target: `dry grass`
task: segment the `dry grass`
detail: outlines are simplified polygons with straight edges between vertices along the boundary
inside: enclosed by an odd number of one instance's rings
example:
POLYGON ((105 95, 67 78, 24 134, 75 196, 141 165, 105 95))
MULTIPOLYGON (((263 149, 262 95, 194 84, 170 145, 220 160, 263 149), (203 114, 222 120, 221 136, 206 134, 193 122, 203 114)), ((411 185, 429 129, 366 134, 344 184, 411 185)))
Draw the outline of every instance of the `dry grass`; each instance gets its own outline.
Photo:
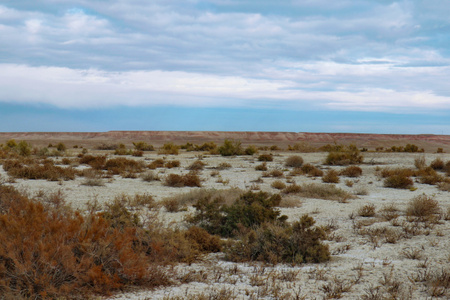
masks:
POLYGON ((312 183, 310 184, 306 184, 301 186, 301 190, 299 193, 301 196, 309 198, 315 198, 328 200, 332 200, 345 201, 349 199, 354 199, 355 197, 347 192, 333 185, 325 184, 316 184, 312 183))

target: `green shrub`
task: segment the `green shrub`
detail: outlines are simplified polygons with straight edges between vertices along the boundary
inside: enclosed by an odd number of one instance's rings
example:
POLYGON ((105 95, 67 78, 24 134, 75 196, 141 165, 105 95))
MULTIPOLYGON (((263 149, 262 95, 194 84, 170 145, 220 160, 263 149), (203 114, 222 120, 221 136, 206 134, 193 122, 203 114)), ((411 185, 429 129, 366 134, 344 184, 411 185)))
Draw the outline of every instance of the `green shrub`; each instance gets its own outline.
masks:
POLYGON ((293 155, 295 156, 290 156, 286 159, 285 164, 286 168, 287 167, 299 168, 302 167, 303 163, 304 162, 302 157, 297 155, 293 155))
POLYGON ((195 145, 195 150, 198 151, 213 151, 217 149, 217 145, 213 142, 206 142, 201 145, 195 145))
POLYGON ((330 260, 330 254, 328 246, 323 244, 321 240, 325 238, 325 233, 322 228, 313 226, 315 222, 313 218, 307 215, 303 215, 300 220, 290 225, 283 225, 271 223, 265 223, 255 229, 245 232, 240 236, 238 241, 225 249, 227 259, 238 262, 253 261, 261 261, 273 264, 282 263, 296 264, 307 263, 318 263, 330 260))
POLYGON ((286 219, 285 215, 280 217, 280 211, 274 208, 281 202, 281 196, 277 194, 273 195, 263 192, 255 193, 250 191, 243 194, 231 205, 224 204, 222 199, 218 198, 207 197, 198 200, 194 207, 196 211, 195 215, 188 219, 190 222, 206 230, 212 234, 217 234, 226 237, 235 236, 239 227, 250 228, 261 224, 265 222, 273 222, 278 221, 283 223, 286 219))
POLYGON ((240 141, 236 141, 225 139, 223 145, 218 148, 218 152, 223 156, 229 156, 242 155, 243 153, 242 147, 240 141))

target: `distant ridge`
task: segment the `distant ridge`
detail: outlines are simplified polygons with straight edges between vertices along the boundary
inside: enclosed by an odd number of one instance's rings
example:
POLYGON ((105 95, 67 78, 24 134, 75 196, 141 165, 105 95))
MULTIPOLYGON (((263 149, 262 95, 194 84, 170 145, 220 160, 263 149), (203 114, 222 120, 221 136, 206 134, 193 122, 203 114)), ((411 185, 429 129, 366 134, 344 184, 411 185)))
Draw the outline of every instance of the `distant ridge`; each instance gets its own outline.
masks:
POLYGON ((450 135, 416 134, 371 134, 349 133, 321 133, 299 132, 291 132, 227 131, 110 131, 106 132, 0 132, 0 143, 10 139, 45 142, 50 141, 71 141, 75 143, 92 142, 110 142, 108 143, 119 142, 130 143, 133 141, 145 141, 160 144, 167 142, 184 143, 189 142, 193 142, 197 143, 201 142, 212 141, 220 143, 225 139, 232 139, 239 140, 247 144, 265 144, 278 143, 286 145, 301 142, 307 142, 313 145, 320 145, 334 142, 347 144, 354 143, 359 146, 364 147, 400 145, 408 143, 414 143, 421 147, 446 147, 450 146, 450 135))

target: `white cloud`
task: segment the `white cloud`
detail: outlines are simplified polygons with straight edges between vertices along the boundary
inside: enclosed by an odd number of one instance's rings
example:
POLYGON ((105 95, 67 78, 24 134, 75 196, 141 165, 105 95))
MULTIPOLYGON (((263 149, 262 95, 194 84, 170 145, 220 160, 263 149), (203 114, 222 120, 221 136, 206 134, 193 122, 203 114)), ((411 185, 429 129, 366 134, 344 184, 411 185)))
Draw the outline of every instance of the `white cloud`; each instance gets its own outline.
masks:
MULTIPOLYGON (((327 84, 329 73, 325 72, 321 74, 323 66, 318 66, 314 71, 317 80, 326 82, 321 86, 314 86, 313 81, 309 84, 298 83, 291 79, 256 79, 234 76, 223 76, 175 71, 141 71, 111 72, 92 69, 85 70, 51 67, 32 67, 23 65, 3 64, 0 68, 0 100, 21 103, 44 103, 66 108, 85 108, 124 105, 132 106, 141 105, 147 106, 169 104, 187 106, 257 106, 259 101, 263 101, 264 105, 273 107, 286 106, 298 108, 312 106, 334 109, 349 110, 408 112, 418 109, 450 109, 450 97, 440 96, 429 90, 406 91, 371 87, 362 88, 357 84, 346 83, 345 87, 333 87, 333 83, 327 84)), ((357 70, 354 76, 361 76, 361 70, 357 70)), ((378 69, 363 73, 370 74, 378 69)), ((350 68, 353 66, 342 66, 342 68, 350 68)), ((307 66, 310 70, 314 66, 307 66)))

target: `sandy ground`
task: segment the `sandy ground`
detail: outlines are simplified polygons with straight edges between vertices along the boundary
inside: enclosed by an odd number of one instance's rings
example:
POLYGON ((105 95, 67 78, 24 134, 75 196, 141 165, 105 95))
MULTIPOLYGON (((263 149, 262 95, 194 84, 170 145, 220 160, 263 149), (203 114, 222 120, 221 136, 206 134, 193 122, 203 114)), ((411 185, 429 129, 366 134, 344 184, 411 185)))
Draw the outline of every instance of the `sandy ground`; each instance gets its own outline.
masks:
MULTIPOLYGON (((430 299, 427 286, 421 281, 420 274, 450 269, 450 221, 443 221, 422 233, 409 239, 399 239, 395 244, 371 240, 366 236, 357 233, 354 223, 374 221, 370 228, 389 227, 399 231, 401 226, 395 226, 379 217, 379 210, 388 204, 395 204, 403 215, 408 203, 413 197, 424 194, 436 198, 445 212, 450 205, 450 192, 441 191, 435 186, 415 183, 415 191, 386 188, 374 172, 377 167, 403 167, 414 168, 414 159, 425 154, 427 164, 439 156, 444 162, 450 160, 450 154, 364 153, 363 175, 358 178, 347 178, 342 176, 337 186, 352 193, 365 189, 368 195, 360 195, 346 203, 329 200, 313 199, 291 196, 300 203, 300 207, 280 208, 281 212, 289 217, 290 222, 307 213, 314 217, 318 225, 329 225, 334 227, 333 238, 326 242, 330 247, 332 258, 329 262, 321 264, 306 264, 297 266, 283 265, 270 266, 259 263, 239 264, 224 261, 220 254, 210 255, 199 263, 174 267, 185 277, 178 275, 174 280, 180 283, 170 287, 153 290, 143 290, 114 295, 114 299, 196 299, 195 295, 213 299, 315 299, 332 298, 330 291, 348 288, 342 295, 343 299, 378 299, 374 295, 396 295, 393 299, 430 299), (364 218, 357 215, 358 208, 366 204, 375 204, 377 214, 372 218, 364 218), (406 258, 412 252, 417 252, 418 259, 406 258), (349 188, 345 183, 347 179, 355 184, 349 188)), ((61 182, 51 182, 43 180, 16 180, 13 185, 33 195, 41 190, 48 192, 60 190, 64 193, 66 200, 78 209, 84 209, 87 202, 95 199, 100 202, 111 201, 116 195, 125 194, 148 193, 159 201, 169 196, 187 192, 194 188, 176 188, 164 186, 161 181, 146 182, 140 179, 126 179, 116 176, 102 186, 96 187, 82 185, 84 178, 61 182)), ((278 178, 263 178, 263 183, 251 182, 261 176, 261 172, 255 170, 258 155, 253 156, 223 157, 204 154, 202 161, 207 164, 201 174, 203 188, 227 189, 234 187, 248 189, 257 185, 262 191, 277 192, 270 184, 278 178), (220 175, 212 177, 211 173, 222 161, 231 164, 232 168, 219 171, 220 175)), ((175 156, 166 156, 168 160, 176 159, 182 163, 179 168, 154 170, 162 178, 170 173, 187 174, 186 167, 198 158, 199 152, 184 152, 175 156)), ((294 153, 274 152, 274 161, 266 163, 269 169, 281 169, 287 175, 290 171, 283 166, 286 158, 294 153)), ((331 167, 322 165, 327 153, 298 153, 304 160, 325 170, 331 167)), ((181 226, 186 212, 167 213, 163 207, 161 217, 167 225, 172 221, 181 226)), ((314 182, 321 183, 321 178, 310 178, 303 175, 290 178, 298 184, 314 182)), ((151 151, 140 158, 149 162, 163 156, 151 151)), ((6 179, 6 174, 0 167, 0 174, 6 179)), ((337 171, 344 167, 333 166, 337 171)), ((400 222, 406 218, 401 215, 400 222)))

